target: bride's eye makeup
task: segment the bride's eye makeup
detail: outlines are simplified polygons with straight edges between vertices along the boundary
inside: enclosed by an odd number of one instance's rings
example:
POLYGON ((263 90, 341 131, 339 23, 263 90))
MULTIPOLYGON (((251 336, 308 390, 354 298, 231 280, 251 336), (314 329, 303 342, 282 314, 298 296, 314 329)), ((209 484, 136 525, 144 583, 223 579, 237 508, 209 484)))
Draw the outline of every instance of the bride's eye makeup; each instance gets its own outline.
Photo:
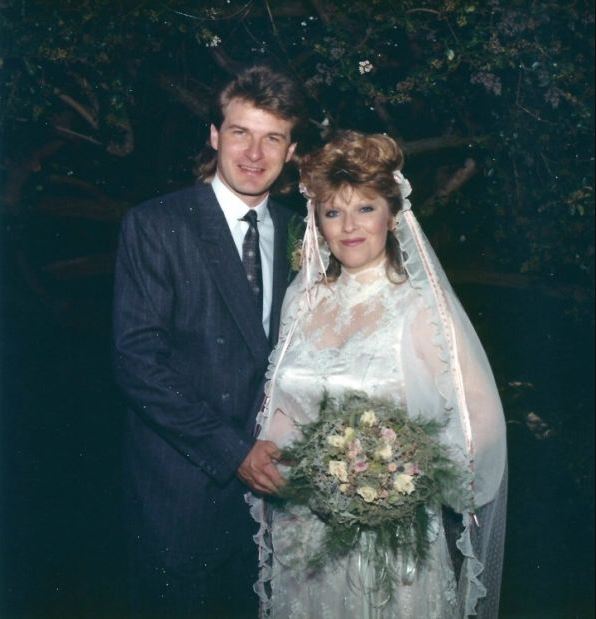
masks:
POLYGON ((324 217, 329 218, 334 218, 338 216, 339 212, 338 210, 334 209, 329 209, 324 212, 324 217))
POLYGON ((364 205, 360 207, 360 211, 364 213, 366 213, 373 212, 375 209, 376 208, 372 205, 364 205))

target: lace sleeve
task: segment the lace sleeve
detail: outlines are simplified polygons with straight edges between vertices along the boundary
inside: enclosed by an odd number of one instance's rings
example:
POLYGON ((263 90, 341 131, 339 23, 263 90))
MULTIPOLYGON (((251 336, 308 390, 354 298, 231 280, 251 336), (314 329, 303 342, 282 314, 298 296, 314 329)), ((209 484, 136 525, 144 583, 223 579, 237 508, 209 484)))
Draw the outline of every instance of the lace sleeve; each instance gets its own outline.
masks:
POLYGON ((439 350, 433 342, 433 338, 431 312, 427 308, 419 307, 414 313, 410 328, 411 332, 410 334, 412 346, 416 355, 428 370, 431 375, 436 376, 440 374, 444 368, 439 355, 439 350))
MULTIPOLYGON (((494 466, 504 471, 504 463, 506 458, 504 418, 500 399, 490 366, 477 338, 471 338, 468 333, 464 338, 460 328, 456 328, 455 333, 465 401, 469 412, 470 424, 472 435, 475 503, 478 507, 488 502, 496 495, 501 479, 494 480, 494 466), (488 471, 490 480, 484 477, 488 471)), ((435 327, 432 321, 432 312, 427 308, 421 308, 415 314, 412 320, 409 336, 414 353, 419 362, 418 377, 412 379, 419 383, 424 376, 432 375, 432 381, 438 391, 442 391, 441 385, 446 371, 446 363, 436 342, 435 327)), ((459 322, 468 324, 470 330, 474 330, 457 299, 453 298, 450 303, 457 306, 451 308, 453 313, 458 315, 459 322)))

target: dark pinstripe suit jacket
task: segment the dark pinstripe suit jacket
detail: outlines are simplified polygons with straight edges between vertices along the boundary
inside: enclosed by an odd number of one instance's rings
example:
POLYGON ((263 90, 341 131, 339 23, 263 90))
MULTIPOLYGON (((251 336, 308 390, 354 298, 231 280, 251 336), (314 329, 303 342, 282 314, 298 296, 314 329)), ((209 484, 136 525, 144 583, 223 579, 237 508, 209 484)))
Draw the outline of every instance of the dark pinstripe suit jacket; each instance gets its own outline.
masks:
MULTIPOLYGON (((235 472, 253 444, 252 430, 271 342, 267 340, 244 271, 225 218, 209 185, 199 185, 132 208, 123 220, 116 269, 114 331, 116 377, 129 402, 125 444, 125 489, 128 524, 141 555, 161 554, 167 565, 181 564, 195 557, 208 564, 224 560, 243 546, 251 545, 252 524, 242 495, 247 489, 235 478, 235 472)), ((288 222, 292 211, 278 204, 270 207, 275 229, 271 335, 277 337, 280 309, 288 278, 286 251, 288 222)))

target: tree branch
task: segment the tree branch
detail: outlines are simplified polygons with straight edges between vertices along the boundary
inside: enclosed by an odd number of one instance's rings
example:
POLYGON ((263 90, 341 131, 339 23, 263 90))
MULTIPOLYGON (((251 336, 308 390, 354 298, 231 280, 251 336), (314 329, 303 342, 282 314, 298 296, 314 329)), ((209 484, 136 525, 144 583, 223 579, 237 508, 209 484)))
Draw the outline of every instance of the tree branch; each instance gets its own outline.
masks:
POLYGON ((104 202, 108 202, 112 200, 93 183, 84 180, 73 176, 60 175, 56 174, 53 174, 47 177, 47 181, 54 184, 71 186, 84 191, 89 195, 93 196, 104 202))
POLYGON ((164 91, 168 92, 193 114, 204 120, 208 120, 209 116, 209 104, 207 96, 203 99, 183 86, 172 77, 164 74, 158 77, 158 84, 164 91))
POLYGON ((323 3, 319 0, 310 0, 310 3, 313 7, 317 13, 322 22, 327 26, 331 23, 331 19, 327 11, 323 6, 323 3))
POLYGON ((49 273, 58 279, 63 280, 78 279, 92 276, 110 274, 113 270, 114 258, 114 254, 110 252, 88 256, 84 256, 72 259, 56 261, 48 264, 43 267, 43 271, 49 273))
POLYGON ((457 191, 474 176, 477 170, 477 165, 474 159, 469 158, 465 160, 464 165, 453 174, 437 189, 435 193, 422 204, 420 208, 421 212, 425 215, 429 215, 434 209, 437 203, 443 201, 452 193, 457 191))
POLYGON ((123 140, 112 139, 106 149, 108 153, 120 157, 128 156, 134 149, 134 135, 132 125, 129 118, 122 118, 112 122, 113 126, 122 131, 123 135, 123 140))
POLYGON ((433 152, 445 149, 454 148, 476 144, 480 144, 489 140, 489 135, 471 136, 459 136, 449 135, 406 142, 402 143, 402 147, 407 155, 412 156, 433 152))
POLYGON ((477 168, 476 160, 469 158, 465 160, 463 167, 457 170, 437 192, 437 198, 445 198, 450 194, 458 190, 475 175, 477 168))
POLYGON ((73 109, 89 123, 94 129, 98 130, 98 122, 96 117, 83 105, 77 101, 69 95, 63 93, 57 89, 54 91, 58 98, 73 109))
POLYGON ((572 284, 554 282, 537 276, 520 273, 505 273, 490 271, 456 269, 447 271, 450 282, 457 284, 470 284, 494 287, 534 290, 538 291, 546 296, 558 298, 573 298, 580 303, 593 298, 593 292, 590 288, 572 284))
POLYGON ((96 221, 111 222, 118 222, 129 205, 121 203, 106 198, 102 199, 92 198, 76 198, 64 196, 61 197, 49 197, 39 203, 39 210, 46 215, 58 217, 70 217, 87 219, 96 221))
POLYGON ((0 201, 9 213, 16 213, 21 200, 22 189, 30 175, 41 170, 43 161, 51 156, 64 146, 65 142, 61 140, 55 140, 33 151, 27 160, 19 163, 9 169, 6 182, 4 184, 4 190, 0 201))
POLYGON ((281 50, 287 55, 287 50, 283 43, 282 37, 280 35, 270 6, 268 0, 264 0, 265 7, 272 27, 273 34, 281 50))
POLYGON ((102 143, 94 138, 90 136, 80 133, 59 125, 55 125, 54 128, 56 131, 66 136, 87 141, 96 145, 102 145, 102 143))
POLYGON ((235 61, 220 47, 213 47, 208 50, 219 67, 231 75, 237 75, 241 71, 243 67, 242 63, 235 61))
POLYGON ((426 8, 414 8, 412 9, 406 10, 406 14, 421 13, 426 13, 433 14, 437 16, 441 16, 441 12, 440 11, 426 8))
MULTIPOLYGON (((376 113, 379 118, 384 124, 388 129, 390 134, 396 137, 400 134, 399 133, 397 125, 395 124, 391 115, 388 111, 383 101, 378 98, 374 102, 374 108, 376 113)), ((402 144, 402 147, 405 147, 405 144, 402 144)))

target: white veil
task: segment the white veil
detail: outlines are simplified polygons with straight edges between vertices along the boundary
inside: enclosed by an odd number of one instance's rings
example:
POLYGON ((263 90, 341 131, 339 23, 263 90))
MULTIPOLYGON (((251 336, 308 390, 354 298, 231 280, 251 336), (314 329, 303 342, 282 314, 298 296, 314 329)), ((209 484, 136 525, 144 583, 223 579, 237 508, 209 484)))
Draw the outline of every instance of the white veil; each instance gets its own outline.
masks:
MULTIPOLYGON (((396 218, 395 236, 399 241, 404 267, 411 285, 421 297, 429 324, 423 325, 419 338, 438 351, 441 367, 430 377, 414 341, 404 340, 401 352, 401 363, 404 368, 407 406, 412 413, 447 420, 443 440, 451 448, 454 458, 469 471, 470 490, 474 499, 475 513, 470 513, 464 505, 454 507, 461 515, 462 526, 457 529, 456 545, 463 556, 458 585, 458 616, 497 617, 504 540, 506 495, 506 442, 504 417, 498 392, 488 360, 475 331, 453 290, 436 255, 413 214, 408 196, 411 192, 410 184, 397 170, 394 175, 402 196, 403 206, 396 218), (429 380, 433 381, 435 389, 429 388, 429 380)), ((324 279, 328 251, 315 225, 314 205, 302 187, 308 201, 305 234, 302 247, 302 267, 287 292, 282 313, 281 331, 277 349, 272 353, 264 404, 257 420, 258 427, 266 427, 271 413, 275 408, 275 380, 277 369, 290 342, 299 317, 310 309, 316 285, 324 279)), ((266 610, 268 601, 266 591, 271 550, 263 501, 250 496, 251 512, 261 526, 255 538, 260 548, 261 577, 255 588, 266 610)))
MULTIPOLYGON (((443 398, 445 409, 450 413, 445 442, 457 447, 471 474, 470 479, 476 513, 463 512, 464 531, 456 542, 464 557, 459 586, 459 594, 462 616, 472 614, 480 597, 486 598, 478 607, 478 614, 496 616, 498 606, 505 526, 506 488, 506 429, 500 398, 486 354, 468 317, 455 294, 439 261, 412 211, 408 196, 411 191, 410 185, 400 172, 395 173, 405 203, 397 217, 396 235, 399 242, 408 278, 422 298, 434 327, 433 344, 438 347, 444 369, 436 378, 436 386, 443 398)), ((413 410, 426 410, 428 396, 418 383, 420 359, 413 353, 414 347, 404 343, 404 367, 407 373, 406 384, 408 407, 413 410)))

